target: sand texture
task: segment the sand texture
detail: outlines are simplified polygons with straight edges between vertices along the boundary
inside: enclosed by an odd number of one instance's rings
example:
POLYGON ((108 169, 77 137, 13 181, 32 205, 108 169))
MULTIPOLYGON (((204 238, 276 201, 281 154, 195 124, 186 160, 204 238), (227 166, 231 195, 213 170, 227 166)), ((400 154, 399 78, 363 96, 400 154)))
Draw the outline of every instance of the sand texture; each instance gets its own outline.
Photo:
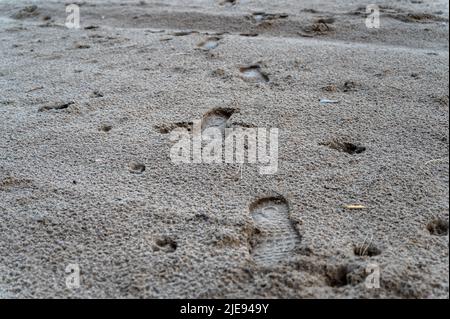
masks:
POLYGON ((449 129, 449 34, 447 1, 376 1, 382 11, 380 29, 366 28, 366 1, 298 0, 258 0, 216 1, 210 0, 80 1, 81 29, 65 28, 67 1, 0 1, 0 298, 449 298, 449 129), (172 129, 191 128, 195 120, 201 120, 203 127, 279 128, 279 165, 277 174, 262 175, 256 164, 174 164, 170 157, 172 129), (77 263, 81 269, 81 287, 71 290, 66 285, 66 266, 77 263), (366 282, 370 265, 380 267, 380 288, 369 289, 366 282))

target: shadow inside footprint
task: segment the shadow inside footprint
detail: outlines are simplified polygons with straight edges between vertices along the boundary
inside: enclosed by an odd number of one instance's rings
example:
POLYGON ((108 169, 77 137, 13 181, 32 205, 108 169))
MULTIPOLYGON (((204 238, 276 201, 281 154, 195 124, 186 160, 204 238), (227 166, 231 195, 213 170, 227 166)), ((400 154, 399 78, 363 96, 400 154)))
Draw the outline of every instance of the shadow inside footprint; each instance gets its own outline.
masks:
POLYGON ((446 220, 439 218, 433 220, 427 224, 427 229, 430 233, 431 234, 437 236, 447 236, 449 233, 449 222, 446 220))
POLYGON ((155 244, 153 247, 153 251, 162 251, 167 253, 171 253, 175 252, 178 246, 176 242, 177 241, 175 241, 169 237, 165 237, 162 237, 155 240, 155 244))
POLYGON ((226 128, 227 124, 228 121, 231 117, 236 111, 235 109, 229 108, 217 108, 207 113, 203 116, 202 123, 202 131, 209 128, 218 128, 222 131, 226 128))
POLYGON ((252 66, 245 67, 241 67, 240 70, 240 75, 241 79, 247 82, 261 83, 265 83, 269 82, 269 78, 268 75, 263 72, 262 73, 261 66, 259 65, 250 65, 252 66))
POLYGON ((337 140, 333 140, 329 142, 321 143, 320 145, 326 146, 332 149, 347 153, 351 155, 360 154, 366 151, 366 147, 349 142, 337 140))
POLYGON ((38 112, 42 112, 54 110, 63 110, 68 108, 72 105, 76 103, 72 101, 68 102, 56 103, 51 103, 43 106, 38 109, 38 112))
POLYGON ((237 0, 221 0, 219 3, 219 5, 224 6, 235 6, 237 4, 237 0))
POLYGON ((289 214, 289 206, 286 200, 282 197, 268 197, 255 201, 250 205, 249 210, 252 216, 254 222, 255 228, 250 240, 251 249, 251 253, 256 263, 263 266, 271 266, 287 258, 297 246, 300 242, 300 237, 295 228, 289 214))
POLYGON ((193 127, 193 123, 191 122, 175 122, 177 123, 165 124, 155 126, 155 130, 156 129, 162 134, 168 134, 173 131, 180 128, 189 131, 187 132, 191 132, 193 127))
POLYGON ((102 124, 99 129, 101 132, 105 132, 106 133, 111 131, 113 127, 111 126, 113 125, 106 124, 102 124))
POLYGON ((222 39, 218 37, 210 37, 200 42, 197 46, 200 49, 206 51, 212 50, 218 47, 219 45, 219 41, 222 39))
POLYGON ((339 92, 348 93, 357 91, 360 89, 361 85, 356 82, 352 81, 345 81, 344 83, 340 85, 336 84, 330 84, 323 87, 322 90, 326 92, 334 92, 332 93, 339 92))
POLYGON ((129 169, 130 173, 137 174, 142 174, 146 170, 146 166, 144 164, 136 162, 132 162, 131 164, 130 162, 129 169))

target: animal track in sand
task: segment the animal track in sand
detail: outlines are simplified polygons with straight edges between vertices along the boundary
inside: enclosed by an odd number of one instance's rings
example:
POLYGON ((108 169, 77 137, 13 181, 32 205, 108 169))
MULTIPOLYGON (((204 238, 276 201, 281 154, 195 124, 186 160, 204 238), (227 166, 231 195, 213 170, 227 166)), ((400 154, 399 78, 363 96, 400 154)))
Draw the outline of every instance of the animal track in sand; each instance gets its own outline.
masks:
POLYGON ((332 149, 347 153, 351 155, 360 154, 366 151, 366 147, 349 142, 337 140, 333 140, 328 142, 322 143, 320 145, 326 146, 332 149))
POLYGON ((249 65, 251 66, 241 67, 240 70, 240 75, 241 79, 247 82, 260 83, 266 83, 270 80, 267 74, 262 71, 260 65, 249 65))
POLYGON ((281 197, 268 197, 260 199, 252 203, 249 208, 250 213, 254 222, 255 229, 250 239, 251 253, 256 263, 263 266, 271 266, 287 258, 297 246, 300 242, 300 237, 295 228, 289 214, 289 206, 286 200, 281 197))
POLYGON ((212 128, 213 127, 218 128, 223 131, 226 127, 228 121, 231 117, 236 111, 235 109, 231 108, 217 108, 210 111, 203 116, 202 123, 202 131, 208 128, 212 128))

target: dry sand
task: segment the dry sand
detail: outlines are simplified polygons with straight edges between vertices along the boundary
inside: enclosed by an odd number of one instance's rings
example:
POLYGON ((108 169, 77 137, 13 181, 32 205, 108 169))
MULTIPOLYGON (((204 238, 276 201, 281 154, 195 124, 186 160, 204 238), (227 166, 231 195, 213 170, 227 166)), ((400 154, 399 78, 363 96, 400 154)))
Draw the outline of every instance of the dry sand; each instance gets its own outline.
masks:
POLYGON ((65 28, 65 1, 0 1, 0 297, 68 298, 262 298, 449 298, 448 220, 449 216, 449 124, 448 1, 377 1, 382 10, 380 30, 365 28, 365 1, 275 1, 239 0, 233 5, 210 0, 130 1, 81 1, 81 30, 65 28), (218 164, 173 164, 168 156, 172 143, 167 132, 178 126, 185 126, 217 108, 227 126, 279 128, 279 169, 276 175, 259 175, 258 165, 218 164), (81 267, 81 288, 67 289, 65 266, 75 263, 81 267), (365 282, 369 264, 380 267, 380 289, 367 289, 365 282), (251 69, 259 81, 245 81, 239 69, 257 63, 261 69, 251 69), (320 99, 338 100, 338 104, 319 104, 320 99), (37 10, 22 10, 34 2, 37 10), (275 207, 278 213, 262 214, 275 207))

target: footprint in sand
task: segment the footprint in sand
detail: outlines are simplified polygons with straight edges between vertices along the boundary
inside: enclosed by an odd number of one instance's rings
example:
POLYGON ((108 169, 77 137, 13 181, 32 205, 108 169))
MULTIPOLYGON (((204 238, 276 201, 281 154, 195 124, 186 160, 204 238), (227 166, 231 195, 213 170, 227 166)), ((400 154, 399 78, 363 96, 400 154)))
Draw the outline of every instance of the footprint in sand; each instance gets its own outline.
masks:
POLYGON ((249 65, 251 66, 241 67, 240 70, 240 75, 241 79, 247 82, 260 83, 265 83, 269 82, 269 78, 267 74, 262 71, 260 65, 249 65))
MULTIPOLYGON (((231 108, 215 108, 205 114, 202 119, 201 123, 201 127, 202 131, 212 127, 219 128, 223 132, 227 126, 227 123, 231 117, 238 110, 231 108)), ((194 123, 185 121, 186 122, 179 122, 167 124, 156 125, 155 128, 157 130, 162 134, 168 134, 177 129, 183 129, 192 132, 194 128, 194 123)))
POLYGON ((251 248, 251 253, 256 263, 263 266, 271 266, 287 258, 297 246, 300 242, 300 237, 296 231, 289 214, 289 206, 286 200, 282 197, 268 197, 256 201, 250 205, 249 210, 252 216, 255 226, 255 230, 250 240, 251 248))
POLYGON ((210 111, 203 116, 202 123, 202 131, 209 128, 214 128, 212 127, 218 128, 222 131, 225 130, 228 121, 231 117, 236 111, 235 109, 229 108, 217 108, 210 111))
POLYGON ((197 45, 198 49, 200 49, 206 51, 212 50, 218 47, 219 45, 219 41, 222 39, 219 37, 210 37, 202 41, 197 45))

